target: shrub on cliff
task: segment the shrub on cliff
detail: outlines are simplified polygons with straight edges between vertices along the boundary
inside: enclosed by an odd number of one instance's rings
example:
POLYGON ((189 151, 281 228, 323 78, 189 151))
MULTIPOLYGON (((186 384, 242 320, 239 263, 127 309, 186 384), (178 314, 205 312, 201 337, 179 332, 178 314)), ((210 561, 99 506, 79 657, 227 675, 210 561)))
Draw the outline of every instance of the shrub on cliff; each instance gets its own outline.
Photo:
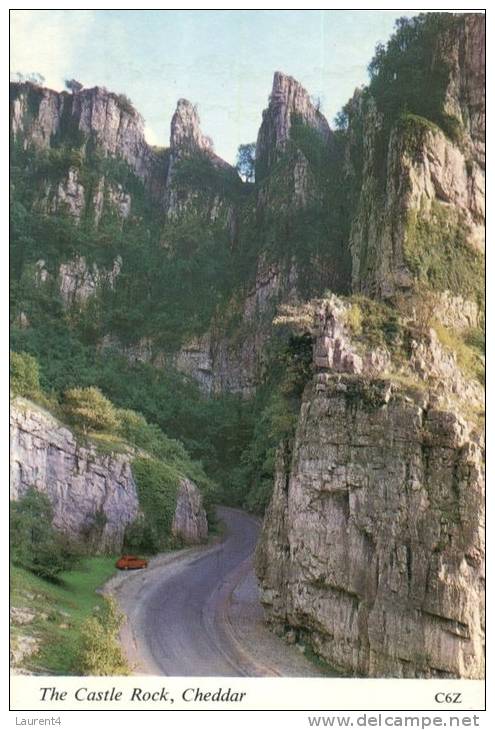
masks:
POLYGON ((32 488, 19 500, 11 503, 10 514, 10 541, 12 561, 17 564, 44 578, 53 579, 60 573, 74 567, 78 560, 80 554, 76 547, 52 527, 53 511, 47 496, 32 488))
POLYGON ((39 369, 37 361, 34 357, 24 352, 10 352, 10 385, 11 389, 14 394, 28 397, 32 396, 40 391, 39 373, 39 369))
POLYGON ((65 413, 73 424, 81 428, 85 432, 92 431, 108 431, 112 432, 116 430, 118 426, 117 412, 113 405, 102 393, 97 387, 88 387, 86 388, 73 388, 65 391, 63 407, 65 413))
POLYGON ((238 147, 236 163, 236 169, 244 181, 249 182, 254 182, 255 178, 255 166, 256 144, 257 143, 253 142, 248 144, 242 144, 238 147))
POLYGON ((118 429, 118 433, 130 443, 145 450, 153 456, 168 462, 178 463, 186 461, 190 458, 185 448, 181 442, 167 437, 158 425, 148 423, 144 416, 141 414, 129 409, 118 409, 117 414, 119 424, 118 429))
POLYGON ((277 450, 282 447, 286 453, 290 453, 304 388, 312 372, 312 346, 310 336, 290 336, 289 342, 281 343, 272 352, 270 358, 270 373, 271 381, 259 392, 252 422, 252 429, 245 447, 241 452, 237 463, 231 470, 228 488, 228 499, 262 515, 270 500, 273 488, 273 480, 277 450))

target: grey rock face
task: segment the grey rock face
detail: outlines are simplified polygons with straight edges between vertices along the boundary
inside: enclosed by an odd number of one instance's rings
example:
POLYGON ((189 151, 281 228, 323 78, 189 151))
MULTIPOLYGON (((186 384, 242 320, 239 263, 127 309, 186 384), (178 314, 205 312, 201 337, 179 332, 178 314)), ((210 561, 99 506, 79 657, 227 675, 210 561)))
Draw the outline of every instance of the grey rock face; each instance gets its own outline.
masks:
POLYGON ((80 183, 79 178, 78 170, 74 168, 69 168, 66 179, 59 182, 54 191, 50 201, 50 191, 47 191, 47 201, 49 200, 49 206, 50 212, 66 212, 78 221, 86 208, 85 191, 83 185, 80 183))
POLYGON ((466 140, 478 164, 484 166, 485 152, 485 112, 486 106, 485 91, 486 22, 484 14, 467 13, 462 16, 462 21, 458 29, 439 39, 437 54, 438 59, 447 61, 449 68, 449 81, 446 94, 445 111, 459 120, 466 128, 466 140))
POLYGON ((211 338, 208 332, 204 336, 192 339, 182 346, 179 351, 173 358, 173 364, 176 369, 194 378, 198 383, 204 393, 211 393, 214 386, 214 366, 212 356, 211 338))
POLYGON ((66 307, 83 305, 103 287, 107 286, 113 288, 122 266, 122 261, 119 256, 115 260, 112 269, 108 270, 101 269, 94 263, 90 267, 83 256, 79 256, 59 266, 59 290, 63 301, 66 307))
MULTIPOLYGON (((441 205, 444 215, 450 215, 463 226, 466 242, 479 250, 484 250, 484 170, 474 162, 469 162, 459 148, 449 141, 441 131, 425 130, 419 133, 422 141, 415 140, 416 149, 412 149, 406 133, 397 128, 390 138, 387 167, 387 185, 385 197, 379 195, 372 172, 376 125, 366 121, 363 184, 356 213, 351 226, 350 243, 352 258, 352 284, 354 290, 384 297, 389 297, 401 290, 409 290, 414 283, 403 252, 411 231, 407 225, 413 214, 427 220, 435 220, 433 204, 441 205)), ((372 105, 367 102, 366 120, 373 118, 372 105)))
POLYGON ((256 153, 256 172, 258 180, 263 177, 280 155, 285 149, 290 137, 290 128, 296 115, 306 124, 317 130, 325 141, 330 142, 331 132, 327 121, 312 102, 308 93, 300 83, 293 78, 277 71, 274 75, 273 85, 268 107, 263 113, 263 117, 257 140, 256 153))
MULTIPOLYGON (((240 324, 238 326, 239 334, 228 337, 221 322, 215 322, 209 332, 186 343, 172 359, 174 367, 191 376, 198 382, 205 393, 233 392, 248 397, 254 394, 263 366, 263 349, 270 337, 272 330, 272 321, 278 301, 283 298, 287 301, 294 301, 297 297, 296 286, 297 274, 294 266, 286 270, 260 259, 254 285, 239 303, 240 324)), ((167 358, 160 362, 160 366, 166 366, 167 358)))
POLYGON ((191 154, 201 151, 208 153, 213 153, 213 143, 211 139, 203 134, 200 127, 200 119, 196 107, 189 101, 185 99, 179 99, 176 109, 171 122, 170 146, 172 151, 176 153, 191 154))
POLYGON ((455 354, 447 350, 442 346, 434 329, 430 329, 427 334, 420 339, 413 339, 411 343, 412 352, 409 363, 410 367, 422 380, 429 382, 436 395, 447 397, 452 394, 458 402, 463 402, 472 406, 482 408, 484 399, 484 389, 478 381, 466 378, 460 369, 455 354))
POLYGON ((182 478, 177 498, 177 504, 172 526, 172 534, 186 544, 197 544, 205 541, 208 536, 208 525, 205 511, 203 507, 202 498, 201 494, 197 486, 189 479, 182 478))
MULTIPOLYGON (((133 452, 100 454, 93 445, 80 445, 72 432, 47 412, 22 399, 17 399, 11 405, 10 444, 11 472, 10 498, 17 501, 32 487, 45 494, 50 501, 54 512, 53 526, 71 537, 82 540, 96 551, 116 552, 121 549, 126 527, 139 516, 140 510, 136 485, 132 473, 133 452)), ((183 477, 178 493, 172 529, 174 535, 187 544, 200 543, 208 538, 208 524, 199 489, 191 480, 183 477)))
POLYGON ((15 139, 21 140, 24 146, 33 145, 40 149, 49 149, 56 137, 65 138, 69 127, 82 135, 82 140, 91 138, 103 154, 121 158, 127 162, 135 173, 146 185, 156 201, 163 200, 167 158, 161 158, 145 141, 143 119, 129 104, 127 100, 101 87, 95 87, 72 94, 39 87, 30 83, 13 83, 11 87, 11 106, 10 117, 11 131, 15 139))
POLYGON ((291 458, 280 456, 274 494, 265 520, 256 560, 267 617, 275 626, 295 629, 308 639, 317 653, 343 672, 368 676, 427 677, 482 677, 484 632, 483 601, 483 482, 482 450, 477 440, 472 438, 467 424, 454 413, 430 409, 386 380, 371 382, 356 376, 339 375, 315 382, 306 390, 291 458))
POLYGON ((130 454, 100 455, 93 446, 83 446, 78 443, 73 433, 49 414, 23 401, 14 401, 11 410, 11 499, 19 499, 31 486, 47 495, 53 507, 55 527, 71 536, 90 540, 95 549, 105 551, 120 550, 126 526, 138 516, 139 508, 136 486, 132 475, 130 454))
POLYGON ((120 219, 124 221, 130 216, 132 200, 130 194, 126 192, 120 184, 109 184, 103 176, 99 181, 93 196, 92 201, 93 213, 95 224, 98 225, 106 205, 116 212, 120 219))
POLYGON ((433 304, 436 318, 446 326, 456 331, 462 332, 464 330, 478 327, 480 318, 479 308, 476 303, 465 299, 459 296, 454 296, 447 291, 436 293, 433 304))
POLYGON ((467 13, 458 27, 439 38, 435 63, 446 64, 449 71, 449 81, 443 105, 445 114, 457 120, 459 131, 454 143, 440 128, 419 118, 410 118, 407 124, 399 122, 390 134, 384 175, 385 191, 374 170, 383 122, 372 98, 357 92, 352 100, 350 120, 349 170, 352 178, 351 149, 359 149, 363 167, 358 176, 361 181, 357 207, 351 226, 350 243, 352 258, 352 285, 354 290, 385 298, 411 288, 413 281, 404 252, 412 234, 411 223, 414 216, 435 223, 435 206, 456 225, 462 226, 464 240, 475 249, 483 251, 485 215, 484 188, 485 173, 484 142, 485 109, 484 98, 484 48, 485 38, 484 17, 467 13))
POLYGON ((63 178, 56 183, 45 181, 42 187, 39 197, 35 202, 35 208, 42 213, 59 214, 69 214, 78 224, 85 213, 92 217, 97 227, 105 209, 115 213, 123 221, 130 216, 132 202, 131 195, 124 190, 122 185, 109 182, 104 176, 100 177, 92 195, 88 196, 85 188, 80 181, 79 169, 71 167, 63 178))

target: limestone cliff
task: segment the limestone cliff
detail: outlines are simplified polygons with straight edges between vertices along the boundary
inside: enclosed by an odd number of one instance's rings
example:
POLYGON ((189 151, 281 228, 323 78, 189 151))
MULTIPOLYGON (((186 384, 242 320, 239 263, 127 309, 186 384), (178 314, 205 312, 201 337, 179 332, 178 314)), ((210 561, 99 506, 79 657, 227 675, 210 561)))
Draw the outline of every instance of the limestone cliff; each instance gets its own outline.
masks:
POLYGON ((195 544, 203 542, 208 538, 208 525, 200 492, 197 487, 191 480, 184 478, 181 482, 177 497, 177 504, 172 525, 172 535, 186 544, 195 544))
POLYGON ((262 122, 258 135, 256 150, 256 175, 259 181, 268 174, 271 168, 287 148, 291 137, 291 128, 295 120, 302 121, 310 127, 316 130, 327 143, 331 137, 331 132, 327 120, 314 104, 305 88, 295 79, 280 72, 275 72, 268 108, 263 112, 262 122))
POLYGON ((84 305, 89 299, 97 295, 98 291, 104 287, 113 287, 122 265, 122 261, 120 257, 115 260, 112 269, 101 271, 95 263, 90 267, 82 256, 74 259, 60 265, 58 286, 62 300, 67 307, 84 305))
MULTIPOLYGON (((229 316, 216 318, 205 335, 186 343, 174 360, 175 366, 196 378, 206 392, 236 392, 248 396, 253 394, 262 376, 264 365, 264 350, 272 334, 272 320, 279 302, 295 302, 303 297, 302 289, 308 280, 301 281, 300 270, 296 257, 286 250, 270 254, 263 250, 263 238, 270 236, 275 240, 281 236, 274 225, 274 232, 269 232, 274 220, 283 221, 286 227, 298 225, 293 219, 294 214, 304 216, 316 202, 322 206, 322 184, 317 180, 307 157, 295 144, 290 132, 295 125, 307 126, 314 131, 325 148, 332 149, 332 135, 327 120, 317 108, 302 85, 290 76, 276 71, 268 106, 264 111, 256 145, 256 185, 248 198, 231 213, 239 230, 233 246, 249 227, 259 233, 259 248, 253 280, 244 283, 243 290, 233 297, 229 312, 236 318, 238 334, 226 336, 229 323, 229 316)), ((338 291, 340 273, 329 272, 322 262, 311 262, 315 289, 319 286, 317 271, 320 266, 328 285, 335 285, 338 291)), ((197 130, 180 136, 193 140, 187 147, 200 145, 207 154, 212 153, 197 130)), ((197 129, 196 116, 189 109, 186 120, 192 119, 193 130, 197 129)), ((178 118, 184 123, 184 113, 178 118)))
MULTIPOLYGON (((116 552, 121 549, 126 528, 141 514, 137 488, 132 472, 133 449, 129 448, 126 452, 101 453, 91 442, 80 443, 72 431, 46 411, 23 399, 17 399, 11 404, 10 438, 11 481, 10 486, 10 499, 20 499, 31 486, 47 495, 54 511, 54 526, 70 537, 83 541, 87 547, 97 551, 116 552)), ((179 487, 173 525, 173 536, 186 543, 201 542, 207 538, 208 528, 201 495, 197 487, 191 480, 183 478, 179 487)))
POLYGON ((58 92, 28 83, 11 83, 11 99, 10 126, 13 137, 25 147, 33 145, 39 149, 48 149, 55 144, 82 143, 86 146, 91 142, 105 155, 119 157, 126 161, 140 178, 153 186, 155 175, 159 176, 160 159, 145 141, 143 119, 125 96, 112 93, 101 87, 82 90, 73 94, 58 92))
MULTIPOLYGON (((436 257, 441 259, 449 240, 457 234, 464 244, 478 252, 484 250, 484 139, 485 117, 484 82, 485 25, 483 15, 458 16, 453 26, 439 34, 432 55, 430 71, 432 86, 436 75, 447 79, 436 89, 432 88, 430 93, 440 95, 435 114, 438 124, 421 115, 421 107, 403 114, 391 125, 371 87, 354 95, 347 108, 349 129, 346 155, 349 186, 355 188, 355 208, 349 212, 352 219, 349 245, 352 256, 352 289, 383 298, 412 289, 419 278, 425 285, 428 265, 427 237, 436 257)), ((448 260, 442 266, 448 269, 448 260)))
POLYGON ((442 677, 482 677, 484 636, 484 546, 483 542, 484 500, 483 439, 464 414, 470 399, 482 408, 483 390, 458 373, 464 386, 450 391, 443 384, 453 384, 448 357, 437 356, 440 372, 428 367, 420 376, 414 368, 417 349, 431 350, 431 336, 427 332, 417 343, 406 338, 408 361, 382 347, 360 349, 349 327, 349 309, 335 298, 299 316, 299 327, 307 328, 313 314, 314 357, 315 375, 305 390, 294 441, 280 449, 273 497, 266 515, 257 554, 257 569, 268 619, 279 632, 296 631, 320 656, 345 673, 367 676, 442 677))

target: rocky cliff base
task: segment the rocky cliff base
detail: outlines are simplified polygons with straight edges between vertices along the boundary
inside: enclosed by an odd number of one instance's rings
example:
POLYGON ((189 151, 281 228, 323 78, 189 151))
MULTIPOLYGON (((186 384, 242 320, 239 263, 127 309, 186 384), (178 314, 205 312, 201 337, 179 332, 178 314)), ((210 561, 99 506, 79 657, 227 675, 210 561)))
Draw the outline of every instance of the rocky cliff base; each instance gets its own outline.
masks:
POLYGON ((280 454, 274 495, 267 514, 257 554, 257 569, 268 619, 279 631, 297 631, 322 658, 343 672, 364 676, 429 677, 482 677, 484 636, 483 597, 483 478, 481 445, 464 421, 452 412, 432 409, 422 393, 404 390, 386 379, 372 382, 359 376, 318 376, 306 390, 292 454, 280 454))

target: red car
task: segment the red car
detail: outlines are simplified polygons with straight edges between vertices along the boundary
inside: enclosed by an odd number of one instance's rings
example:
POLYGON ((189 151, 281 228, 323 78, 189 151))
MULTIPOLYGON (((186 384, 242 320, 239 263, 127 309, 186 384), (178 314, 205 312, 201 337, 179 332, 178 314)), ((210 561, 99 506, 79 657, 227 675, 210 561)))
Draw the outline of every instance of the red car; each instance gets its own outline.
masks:
POLYGON ((139 558, 133 555, 123 555, 116 563, 116 568, 123 570, 127 570, 140 569, 147 568, 148 564, 147 560, 139 558))

